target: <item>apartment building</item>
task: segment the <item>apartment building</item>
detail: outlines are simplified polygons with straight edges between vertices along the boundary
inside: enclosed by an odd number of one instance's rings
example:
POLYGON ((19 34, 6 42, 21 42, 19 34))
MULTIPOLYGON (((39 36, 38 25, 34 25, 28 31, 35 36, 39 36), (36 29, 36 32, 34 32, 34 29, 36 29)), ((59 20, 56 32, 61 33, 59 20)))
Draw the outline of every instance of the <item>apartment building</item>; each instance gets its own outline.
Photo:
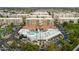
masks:
POLYGON ((58 22, 63 23, 64 22, 68 22, 69 23, 71 21, 75 22, 73 23, 77 23, 77 22, 79 18, 79 13, 73 12, 60 12, 58 13, 54 13, 54 19, 58 19, 58 22))
POLYGON ((0 18, 0 25, 4 25, 4 24, 8 25, 12 23, 16 25, 21 24, 23 22, 22 18, 0 18))
POLYGON ((18 33, 20 34, 18 35, 23 35, 23 36, 28 38, 26 39, 29 39, 33 42, 39 45, 43 44, 42 45, 44 44, 45 45, 47 44, 45 43, 52 40, 53 41, 57 40, 56 39, 56 38, 61 36, 62 34, 56 27, 54 24, 54 18, 51 18, 53 17, 46 12, 44 12, 38 11, 40 12, 37 11, 32 13, 30 14, 32 15, 28 15, 30 16, 26 18, 26 25, 21 29, 20 30, 18 33))

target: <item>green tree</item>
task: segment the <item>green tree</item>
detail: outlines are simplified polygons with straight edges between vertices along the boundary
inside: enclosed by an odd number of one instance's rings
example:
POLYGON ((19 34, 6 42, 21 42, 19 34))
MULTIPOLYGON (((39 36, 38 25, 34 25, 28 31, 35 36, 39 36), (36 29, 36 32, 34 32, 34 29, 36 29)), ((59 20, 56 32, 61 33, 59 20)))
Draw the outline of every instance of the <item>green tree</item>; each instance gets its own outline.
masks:
POLYGON ((27 24, 26 23, 26 17, 23 17, 23 25, 27 24))
POLYGON ((71 33, 68 35, 68 41, 61 41, 63 49, 62 47, 62 50, 70 51, 74 49, 79 43, 79 37, 78 39, 79 35, 79 25, 77 24, 68 23, 64 28, 68 31, 67 32, 71 33), (63 43, 62 44, 62 42, 63 42, 63 43))
POLYGON ((8 26, 14 27, 14 24, 12 23, 8 26))
POLYGON ((55 19, 54 24, 58 27, 59 27, 59 23, 57 19, 55 19))
POLYGON ((24 51, 38 51, 39 50, 39 46, 37 45, 35 45, 31 43, 29 43, 21 45, 21 50, 24 51))
POLYGON ((67 26, 68 24, 69 23, 65 22, 61 25, 63 25, 63 27, 67 26))
POLYGON ((7 34, 8 33, 12 33, 13 31, 14 24, 12 23, 6 27, 7 34))
POLYGON ((79 18, 77 21, 79 25, 79 18))
POLYGON ((68 22, 72 24, 75 22, 71 20, 68 22))
POLYGON ((61 39, 60 41, 62 46, 61 50, 66 51, 71 51, 73 48, 71 44, 68 43, 70 42, 63 40, 65 39, 61 39))
POLYGON ((22 27, 26 25, 26 19, 25 21, 26 17, 21 18, 23 19, 23 23, 20 24, 21 28, 22 27))
POLYGON ((18 42, 14 41, 13 42, 10 46, 10 48, 15 49, 17 48, 17 43, 18 42))
POLYGON ((60 50, 55 43, 51 43, 53 44, 50 44, 49 48, 48 46, 47 49, 49 51, 59 51, 60 50))

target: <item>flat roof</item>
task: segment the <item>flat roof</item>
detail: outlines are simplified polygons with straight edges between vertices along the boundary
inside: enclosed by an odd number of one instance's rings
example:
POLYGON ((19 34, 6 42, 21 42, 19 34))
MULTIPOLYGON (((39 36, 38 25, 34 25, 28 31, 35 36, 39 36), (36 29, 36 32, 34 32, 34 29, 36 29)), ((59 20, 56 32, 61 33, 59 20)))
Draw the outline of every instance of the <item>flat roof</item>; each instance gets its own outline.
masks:
POLYGON ((15 14, 18 15, 26 15, 26 16, 30 14, 15 14))
POLYGON ((36 15, 40 14, 44 15, 49 13, 45 11, 35 11, 37 12, 32 12, 32 14, 36 14, 36 15))
POLYGON ((33 20, 31 19, 39 20, 37 19, 42 20, 51 20, 52 19, 53 20, 55 18, 26 18, 26 20, 33 20))
POLYGON ((59 19, 79 19, 79 17, 59 17, 59 19))
POLYGON ((23 19, 21 18, 0 18, 1 19, 23 19))

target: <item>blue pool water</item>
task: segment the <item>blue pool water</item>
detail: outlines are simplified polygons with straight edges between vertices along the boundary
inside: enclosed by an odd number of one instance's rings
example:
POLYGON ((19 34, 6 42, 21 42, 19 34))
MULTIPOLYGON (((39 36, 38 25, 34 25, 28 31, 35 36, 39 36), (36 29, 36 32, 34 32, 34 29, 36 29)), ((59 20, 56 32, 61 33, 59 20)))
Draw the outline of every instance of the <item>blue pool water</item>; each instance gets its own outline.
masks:
POLYGON ((32 35, 38 34, 43 32, 45 31, 38 31, 40 32, 36 31, 30 31, 29 34, 32 35))

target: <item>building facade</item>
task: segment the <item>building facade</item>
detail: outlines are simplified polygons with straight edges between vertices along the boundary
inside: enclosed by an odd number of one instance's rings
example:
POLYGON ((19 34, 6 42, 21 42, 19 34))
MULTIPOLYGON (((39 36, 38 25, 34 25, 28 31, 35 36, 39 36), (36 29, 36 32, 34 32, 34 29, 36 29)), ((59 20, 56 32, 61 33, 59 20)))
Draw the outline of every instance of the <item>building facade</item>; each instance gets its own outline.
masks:
POLYGON ((8 25, 12 23, 15 25, 21 24, 23 22, 22 18, 0 18, 0 25, 8 25))

